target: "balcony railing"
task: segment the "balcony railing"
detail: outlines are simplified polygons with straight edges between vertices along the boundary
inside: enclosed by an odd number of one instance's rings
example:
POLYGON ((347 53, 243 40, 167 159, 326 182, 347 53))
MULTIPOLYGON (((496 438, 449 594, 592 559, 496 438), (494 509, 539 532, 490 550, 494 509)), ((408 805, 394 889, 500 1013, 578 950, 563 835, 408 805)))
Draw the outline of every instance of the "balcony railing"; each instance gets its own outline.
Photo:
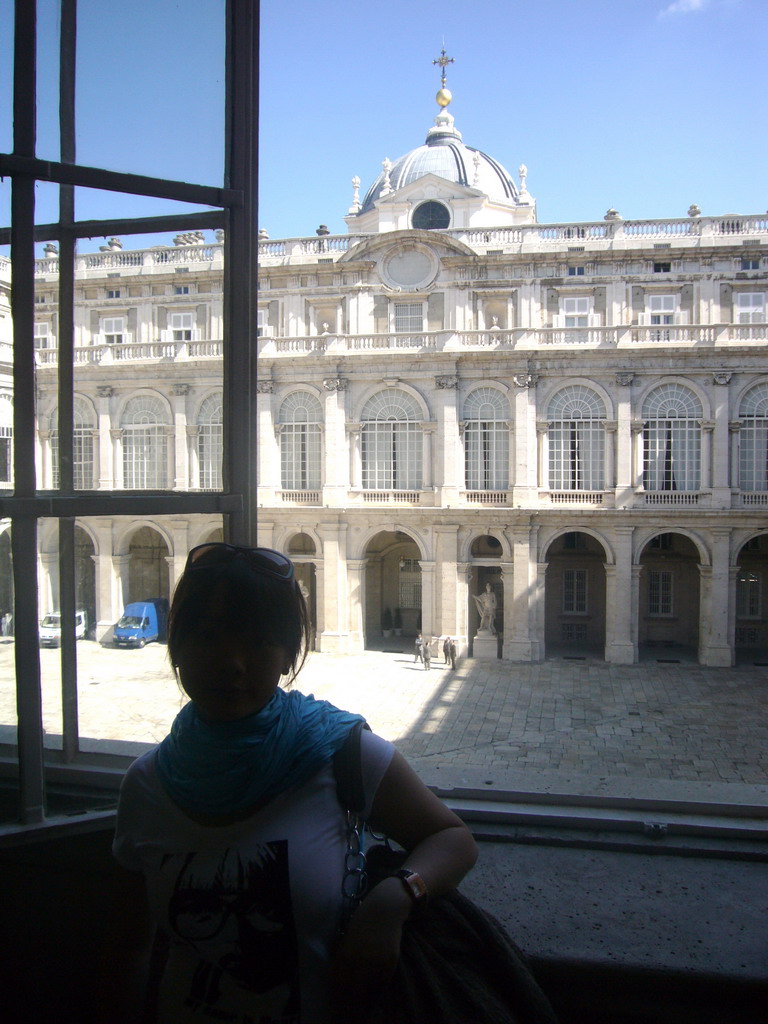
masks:
POLYGON ((284 490, 279 493, 280 500, 284 503, 318 506, 322 505, 321 494, 319 490, 284 490))
MULTIPOLYGON (((185 342, 171 341, 132 342, 117 344, 98 344, 76 347, 74 351, 74 363, 80 365, 110 365, 118 363, 161 362, 179 362, 202 359, 222 359, 223 345, 221 340, 206 339, 185 342)), ((35 350, 35 358, 38 366, 56 366, 58 362, 58 351, 56 347, 35 350)))
MULTIPOLYGON (((581 245, 602 249, 618 243, 624 248, 643 248, 650 240, 667 239, 681 241, 688 246, 714 242, 718 238, 730 239, 734 236, 768 234, 768 215, 745 215, 741 216, 707 217, 634 221, 616 220, 585 223, 535 224, 513 227, 504 226, 472 229, 454 229, 439 233, 455 238, 478 252, 501 248, 507 253, 525 251, 533 247, 549 247, 581 245)), ((259 257, 266 262, 304 261, 325 255, 333 257, 341 256, 359 243, 382 236, 378 234, 350 234, 263 241, 259 246, 259 257)))

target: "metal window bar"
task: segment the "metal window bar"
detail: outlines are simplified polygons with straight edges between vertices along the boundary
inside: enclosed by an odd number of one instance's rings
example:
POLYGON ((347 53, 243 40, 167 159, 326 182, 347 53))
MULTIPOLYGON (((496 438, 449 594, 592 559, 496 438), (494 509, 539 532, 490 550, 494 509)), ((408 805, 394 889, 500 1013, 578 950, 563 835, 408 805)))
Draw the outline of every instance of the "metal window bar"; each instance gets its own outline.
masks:
POLYGON ((226 134, 225 187, 216 188, 77 165, 74 156, 75 68, 77 25, 77 0, 62 0, 60 23, 60 163, 36 158, 37 3, 33 0, 16 0, 14 27, 13 153, 0 153, 0 176, 11 178, 11 226, 0 230, 0 244, 10 243, 14 277, 13 492, 0 498, 0 517, 11 520, 14 592, 15 656, 17 687, 20 818, 25 825, 43 821, 45 813, 44 759, 41 686, 38 641, 37 549, 38 522, 43 516, 59 520, 64 758, 73 759, 77 753, 77 709, 74 634, 75 611, 74 536, 75 516, 216 513, 226 516, 229 537, 242 543, 252 542, 255 481, 252 477, 255 410, 251 398, 256 370, 251 341, 256 333, 256 228, 258 93, 258 3, 254 0, 228 0, 226 10, 226 134), (223 226, 226 230, 224 301, 225 337, 241 339, 241 344, 225 346, 224 494, 127 495, 114 492, 74 495, 73 367, 74 254, 76 238, 96 235, 223 226), (54 239, 59 242, 59 374, 58 429, 59 488, 54 494, 36 491, 34 302, 35 240, 54 239), (217 207, 213 213, 75 222, 73 192, 76 186, 164 198, 217 207), (35 227, 35 182, 50 181, 60 184, 59 222, 35 227))

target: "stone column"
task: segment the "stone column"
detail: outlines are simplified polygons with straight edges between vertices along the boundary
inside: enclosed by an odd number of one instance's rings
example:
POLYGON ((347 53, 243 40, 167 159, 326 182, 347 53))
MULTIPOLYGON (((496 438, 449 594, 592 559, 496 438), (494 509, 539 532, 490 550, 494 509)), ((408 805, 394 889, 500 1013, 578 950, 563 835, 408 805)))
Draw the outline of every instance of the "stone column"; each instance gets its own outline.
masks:
POLYGON ((502 620, 502 657, 506 658, 507 638, 511 636, 513 628, 514 610, 514 562, 507 561, 500 563, 503 599, 502 620))
MULTIPOLYGON (((434 446, 433 442, 436 424, 431 422, 424 422, 421 424, 422 432, 422 476, 421 489, 431 491, 433 488, 433 450, 434 446)), ((433 501, 429 501, 428 504, 433 504, 433 501)))
POLYGON ((323 387, 325 391, 325 441, 323 453, 323 505, 330 507, 344 507, 347 502, 347 497, 350 485, 350 460, 347 450, 347 439, 345 433, 345 408, 348 379, 339 377, 323 379, 323 387))
POLYGON ((198 444, 197 441, 200 429, 198 425, 187 425, 186 429, 187 441, 187 448, 189 463, 189 485, 191 489, 196 490, 200 489, 201 485, 198 444))
POLYGON ((739 436, 742 425, 740 421, 733 421, 729 425, 731 440, 730 482, 732 488, 737 489, 740 484, 740 443, 739 436))
POLYGON ((175 487, 176 475, 176 457, 177 435, 174 425, 165 425, 164 430, 166 449, 166 467, 165 478, 166 482, 164 486, 167 488, 175 487))
POLYGON ((256 407, 258 427, 258 441, 257 450, 258 467, 257 478, 258 482, 257 491, 259 504, 267 507, 276 505, 276 491, 281 487, 281 477, 280 454, 277 430, 276 431, 277 416, 273 414, 273 404, 274 384, 271 379, 259 379, 257 383, 257 400, 256 407))
POLYGON ((532 584, 531 532, 527 524, 506 531, 511 543, 513 559, 508 581, 504 575, 505 615, 505 629, 503 643, 503 657, 512 661, 527 662, 539 660, 543 650, 543 636, 531 635, 531 620, 535 607, 535 591, 532 584))
POLYGON ((536 412, 536 393, 535 388, 538 377, 532 374, 520 374, 512 377, 516 389, 513 400, 515 429, 514 464, 513 478, 515 482, 512 492, 512 505, 524 508, 538 507, 538 488, 535 476, 537 467, 536 412))
POLYGON ((614 535, 615 564, 605 564, 606 582, 606 625, 605 662, 616 664, 635 664, 638 659, 636 632, 632 625, 636 618, 633 612, 632 595, 633 591, 632 580, 632 543, 633 529, 629 527, 615 527, 614 535))
POLYGON ((549 423, 546 421, 538 421, 536 425, 537 455, 536 464, 536 472, 537 478, 536 482, 538 490, 544 489, 549 491, 548 464, 548 433, 549 423))
POLYGON ((615 374, 618 387, 616 403, 615 470, 615 506, 619 508, 632 506, 636 481, 634 446, 634 436, 632 432, 631 385, 634 378, 633 373, 623 372, 615 374))
POLYGON ((422 600, 422 634, 426 643, 435 633, 435 574, 436 562, 421 560, 422 600))
POLYGON ((59 571, 59 560, 58 551, 49 552, 45 551, 40 554, 39 582, 40 594, 40 615, 50 612, 58 612, 60 608, 59 571))
POLYGON ((350 650, 361 651, 365 649, 365 638, 364 615, 366 604, 365 586, 366 578, 366 559, 348 559, 347 564, 347 570, 349 594, 347 627, 349 638, 350 650))
POLYGON ((635 421, 631 423, 632 446, 632 464, 633 488, 638 489, 642 487, 643 483, 643 460, 644 456, 643 445, 643 439, 644 423, 641 421, 635 421))
POLYGON ((327 653, 347 654, 362 651, 362 645, 355 648, 351 645, 348 626, 349 620, 349 592, 346 551, 347 525, 342 523, 324 523, 319 525, 318 530, 323 542, 324 560, 324 588, 322 596, 325 624, 322 633, 318 632, 318 650, 327 653))
POLYGON ((190 486, 190 478, 187 433, 187 419, 186 400, 190 390, 190 384, 173 384, 173 407, 174 423, 173 444, 174 448, 173 469, 173 490, 187 490, 190 486))
POLYGON ((729 460, 730 450, 729 425, 729 385, 731 378, 731 372, 713 373, 713 401, 714 431, 712 441, 712 507, 726 509, 731 507, 730 466, 729 460))
POLYGON ((123 430, 120 428, 112 428, 110 431, 111 444, 110 451, 110 463, 114 470, 114 488, 118 490, 124 488, 124 478, 122 452, 122 446, 123 430))
POLYGON ((129 553, 122 555, 113 555, 112 560, 113 584, 113 592, 115 596, 115 606, 116 618, 130 601, 129 588, 129 569, 131 557, 129 553))
POLYGON ((701 442, 701 469, 700 490, 709 490, 712 485, 712 439, 715 423, 711 421, 700 421, 702 433, 701 442))
POLYGON ((315 561, 315 580, 316 612, 315 633, 317 638, 325 629, 325 604, 324 600, 325 588, 325 579, 324 564, 322 558, 315 561))
POLYGON ((730 530, 723 528, 712 529, 712 566, 699 565, 701 593, 699 623, 699 661, 703 666, 730 667, 736 662, 733 644, 734 632, 730 627, 735 621, 735 592, 731 583, 730 560, 730 530))
POLYGON ((347 423, 346 428, 349 440, 349 453, 350 459, 349 470, 351 490, 360 490, 362 486, 361 427, 360 423, 347 423))
POLYGON ((456 507, 459 502, 459 495, 464 486, 463 469, 464 471, 463 454, 459 433, 458 412, 458 377, 455 373, 435 377, 436 392, 435 399, 437 414, 437 445, 434 453, 436 470, 434 483, 436 487, 435 504, 440 507, 456 507))
POLYGON ((99 487, 101 468, 100 434, 98 428, 92 428, 90 431, 93 459, 93 464, 90 479, 86 479, 85 482, 87 489, 99 487))
POLYGON ((116 608, 113 566, 113 560, 111 552, 107 552, 91 556, 94 564, 96 616, 96 640, 111 640, 113 627, 117 620, 120 609, 116 608))
POLYGON ((545 562, 536 562, 536 577, 532 592, 531 602, 532 606, 531 613, 533 629, 532 649, 534 644, 538 645, 538 659, 543 658, 546 650, 545 633, 545 607, 546 585, 546 572, 549 564, 545 562))
POLYGON ((96 404, 98 432, 98 490, 110 489, 119 487, 114 470, 113 449, 113 437, 111 428, 110 405, 110 399, 114 392, 112 386, 99 386, 97 390, 96 404))
POLYGON ((605 435, 604 472, 604 480, 603 489, 606 491, 611 491, 615 493, 616 482, 615 465, 616 454, 615 450, 618 425, 616 421, 605 421, 604 425, 605 435))
POLYGON ((463 652, 465 648, 466 636, 461 630, 462 620, 460 613, 460 597, 457 578, 458 525, 441 525, 433 527, 436 559, 434 606, 435 610, 434 627, 437 635, 442 636, 450 635, 456 642, 458 652, 463 652))
MULTIPOLYGON (((45 490, 52 489, 53 485, 52 447, 51 442, 51 430, 43 429, 39 429, 38 434, 40 461, 38 463, 40 473, 40 487, 45 490)), ((61 473, 59 473, 59 484, 61 484, 61 473)))

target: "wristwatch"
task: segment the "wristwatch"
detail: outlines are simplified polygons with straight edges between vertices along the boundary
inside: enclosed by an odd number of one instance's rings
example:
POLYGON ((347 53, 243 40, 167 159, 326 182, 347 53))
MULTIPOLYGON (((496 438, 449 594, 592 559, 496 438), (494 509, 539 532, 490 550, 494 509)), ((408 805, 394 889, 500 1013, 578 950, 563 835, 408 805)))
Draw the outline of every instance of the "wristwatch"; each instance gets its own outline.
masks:
POLYGON ((406 868, 401 868, 394 872, 392 876, 400 879, 413 902, 415 906, 425 906, 427 902, 429 893, 424 879, 416 872, 406 868))

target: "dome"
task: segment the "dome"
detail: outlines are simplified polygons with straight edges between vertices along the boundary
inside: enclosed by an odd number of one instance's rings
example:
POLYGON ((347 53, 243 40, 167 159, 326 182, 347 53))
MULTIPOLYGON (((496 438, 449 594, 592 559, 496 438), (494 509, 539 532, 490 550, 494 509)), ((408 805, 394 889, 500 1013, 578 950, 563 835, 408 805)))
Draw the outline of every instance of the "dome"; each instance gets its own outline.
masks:
POLYGON ((518 197, 518 189, 511 176, 504 167, 490 156, 463 143, 461 133, 453 126, 453 117, 446 111, 442 111, 435 120, 435 124, 429 131, 425 144, 405 154, 379 175, 367 193, 359 210, 360 214, 367 213, 382 196, 398 190, 426 175, 432 174, 465 187, 475 188, 493 200, 514 203, 518 197))

